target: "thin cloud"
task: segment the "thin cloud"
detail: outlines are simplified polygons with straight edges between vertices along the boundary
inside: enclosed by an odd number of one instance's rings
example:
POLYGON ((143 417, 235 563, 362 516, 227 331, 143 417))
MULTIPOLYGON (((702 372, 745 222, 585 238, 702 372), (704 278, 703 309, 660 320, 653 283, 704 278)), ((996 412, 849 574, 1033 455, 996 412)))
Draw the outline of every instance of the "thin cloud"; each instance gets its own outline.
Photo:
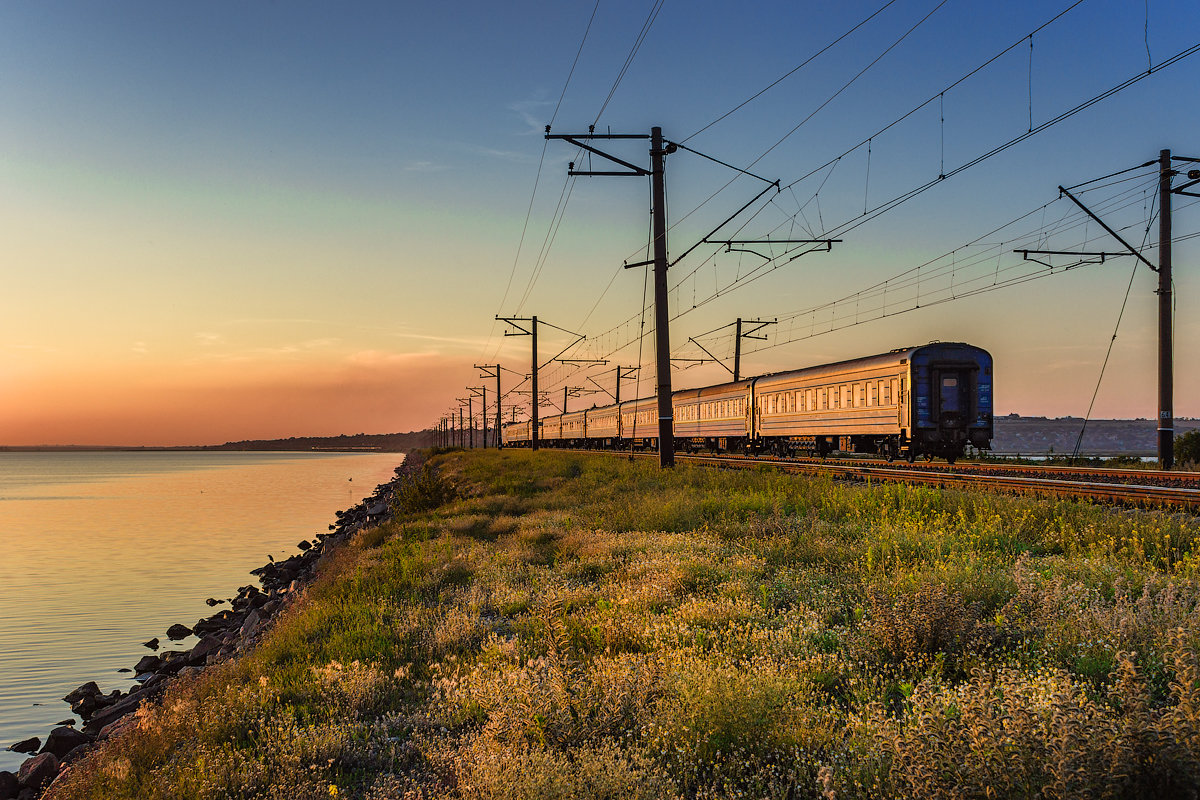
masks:
POLYGON ((408 162, 403 168, 405 172, 432 173, 444 171, 450 169, 450 166, 424 160, 408 162))
POLYGON ((510 111, 514 112, 523 123, 528 126, 528 130, 523 131, 518 134, 524 136, 540 134, 544 132, 547 119, 537 116, 533 113, 554 104, 550 101, 546 100, 525 100, 512 103, 507 107, 510 111))

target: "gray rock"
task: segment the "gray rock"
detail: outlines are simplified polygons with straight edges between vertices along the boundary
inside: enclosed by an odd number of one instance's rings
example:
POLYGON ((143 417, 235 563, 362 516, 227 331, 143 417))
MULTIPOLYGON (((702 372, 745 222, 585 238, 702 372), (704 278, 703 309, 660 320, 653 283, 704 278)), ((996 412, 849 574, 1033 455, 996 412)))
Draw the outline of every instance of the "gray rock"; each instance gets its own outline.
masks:
POLYGON ((127 714, 137 709, 145 697, 154 693, 145 690, 131 695, 110 706, 97 712, 84 726, 83 733, 95 736, 113 722, 120 719, 127 714))
POLYGON ((83 757, 90 750, 91 742, 79 745, 67 753, 61 760, 63 766, 72 765, 83 757))
POLYGON ((217 637, 209 635, 202 638, 198 644, 192 649, 189 661, 192 665, 201 665, 206 663, 209 655, 218 651, 222 645, 222 641, 217 637))
POLYGON ((72 750, 82 744, 90 743, 91 738, 71 727, 63 726, 52 730, 48 736, 46 742, 41 751, 43 753, 51 753, 61 760, 72 750))
POLYGON ((93 697, 98 696, 102 693, 98 686, 93 680, 78 687, 63 698, 68 703, 73 704, 85 697, 93 697))
POLYGON ((181 640, 189 636, 193 633, 193 630, 182 624, 176 623, 169 627, 167 631, 167 636, 173 641, 181 640))
POLYGON ((246 618, 239 632, 240 638, 246 639, 253 635, 262 626, 262 617, 256 609, 250 613, 246 618))
POLYGON ((23 762, 18 773, 18 782, 23 788, 40 789, 49 784, 58 773, 60 765, 59 758, 52 753, 43 753, 23 762))
POLYGON ((298 549, 305 551, 309 550, 313 547, 312 543, 307 540, 303 540, 297 544, 298 549))
POLYGON ((16 797, 20 789, 18 778, 14 773, 7 771, 0 771, 0 800, 9 800, 16 797))
POLYGON ((25 753, 36 753, 42 743, 39 737, 32 737, 27 739, 16 742, 8 746, 8 750, 12 752, 25 753))
POLYGON ((134 668, 135 673, 139 675, 156 671, 162 663, 162 659, 157 656, 150 656, 149 655, 140 659, 137 663, 134 668))

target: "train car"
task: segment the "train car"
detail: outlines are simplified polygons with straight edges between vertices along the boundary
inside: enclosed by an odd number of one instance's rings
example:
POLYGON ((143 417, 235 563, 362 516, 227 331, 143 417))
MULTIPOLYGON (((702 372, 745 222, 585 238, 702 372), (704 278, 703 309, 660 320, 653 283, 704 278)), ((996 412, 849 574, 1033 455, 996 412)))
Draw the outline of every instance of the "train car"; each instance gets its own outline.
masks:
POLYGON ((620 425, 619 408, 615 404, 602 407, 594 407, 586 411, 585 432, 585 446, 592 448, 610 448, 615 447, 619 438, 620 425))
POLYGON ((504 424, 502 428, 502 442, 504 447, 530 447, 531 443, 531 429, 529 420, 521 422, 512 422, 504 424))
POLYGON ((621 447, 648 448, 656 448, 658 443, 658 414, 657 399, 652 397, 622 402, 619 408, 620 442, 621 447))
POLYGON ((823 454, 836 450, 877 453, 890 459, 901 455, 912 461, 919 455, 944 457, 951 462, 962 455, 967 444, 986 450, 992 436, 992 359, 983 349, 960 343, 933 343, 924 346, 900 349, 885 354, 759 377, 753 381, 753 446, 759 450, 784 455, 803 450, 823 454))
POLYGON ((674 423, 673 427, 676 449, 686 452, 702 450, 738 451, 745 450, 751 441, 751 397, 752 379, 675 392, 672 397, 674 423))
POLYGON ((574 412, 564 413, 560 418, 560 439, 565 447, 584 447, 586 440, 586 411, 582 410, 574 412))
POLYGON ((562 415, 553 415, 551 416, 539 418, 540 432, 540 439, 548 447, 557 447, 562 446, 562 415))

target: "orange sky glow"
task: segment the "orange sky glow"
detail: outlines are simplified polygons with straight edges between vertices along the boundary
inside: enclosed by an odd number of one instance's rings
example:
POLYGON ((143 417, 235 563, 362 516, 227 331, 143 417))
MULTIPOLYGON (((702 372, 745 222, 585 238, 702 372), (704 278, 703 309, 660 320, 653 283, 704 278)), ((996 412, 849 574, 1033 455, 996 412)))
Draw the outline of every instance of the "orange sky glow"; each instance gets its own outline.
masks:
POLYGON ((204 366, 182 369, 162 364, 142 364, 81 370, 69 378, 57 373, 28 376, 7 394, 5 414, 0 419, 0 443, 15 446, 54 444, 159 446, 213 444, 246 439, 286 438, 291 436, 397 432, 397 420, 437 418, 446 396, 460 389, 462 372, 472 367, 464 360, 438 356, 365 352, 341 361, 318 360, 287 364, 246 362, 235 365, 204 366))

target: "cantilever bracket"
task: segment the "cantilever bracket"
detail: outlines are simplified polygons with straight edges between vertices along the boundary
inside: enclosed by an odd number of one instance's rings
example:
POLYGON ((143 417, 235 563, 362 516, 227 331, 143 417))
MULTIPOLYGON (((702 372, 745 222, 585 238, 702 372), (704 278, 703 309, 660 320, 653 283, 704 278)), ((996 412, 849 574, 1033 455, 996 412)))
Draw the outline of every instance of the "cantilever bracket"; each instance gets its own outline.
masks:
POLYGON ((1022 254, 1024 260, 1031 261, 1047 267, 1052 270, 1058 268, 1053 264, 1036 258, 1032 258, 1030 254, 1039 255, 1055 255, 1074 256, 1081 259, 1074 264, 1061 269, 1071 269, 1082 265, 1104 263, 1107 258, 1129 256, 1129 253, 1066 251, 1018 249, 1012 252, 1022 254))

